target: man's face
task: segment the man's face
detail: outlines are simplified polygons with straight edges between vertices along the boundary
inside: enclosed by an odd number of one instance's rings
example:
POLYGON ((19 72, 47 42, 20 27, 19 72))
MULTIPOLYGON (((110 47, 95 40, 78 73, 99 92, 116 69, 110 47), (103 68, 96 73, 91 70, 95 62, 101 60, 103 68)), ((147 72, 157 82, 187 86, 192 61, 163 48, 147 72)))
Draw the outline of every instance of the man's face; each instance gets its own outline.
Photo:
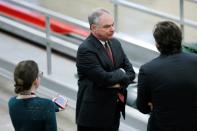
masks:
POLYGON ((101 15, 98 21, 98 24, 93 24, 92 27, 92 31, 93 33, 98 39, 103 41, 110 40, 113 36, 115 28, 114 27, 114 22, 113 17, 109 14, 105 13, 101 15))

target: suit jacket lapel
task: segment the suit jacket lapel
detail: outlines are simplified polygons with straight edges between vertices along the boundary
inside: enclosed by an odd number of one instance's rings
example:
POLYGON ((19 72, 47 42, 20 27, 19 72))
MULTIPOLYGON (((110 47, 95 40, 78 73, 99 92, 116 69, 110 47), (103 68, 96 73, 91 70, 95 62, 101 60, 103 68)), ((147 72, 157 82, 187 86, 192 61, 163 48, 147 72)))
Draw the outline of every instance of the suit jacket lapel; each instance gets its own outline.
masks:
POLYGON ((92 38, 96 40, 93 40, 92 44, 93 44, 94 47, 95 45, 97 53, 100 58, 100 60, 101 60, 104 65, 105 63, 105 66, 108 66, 111 70, 113 68, 113 64, 109 57, 108 58, 107 52, 106 52, 104 47, 100 41, 92 35, 92 38))

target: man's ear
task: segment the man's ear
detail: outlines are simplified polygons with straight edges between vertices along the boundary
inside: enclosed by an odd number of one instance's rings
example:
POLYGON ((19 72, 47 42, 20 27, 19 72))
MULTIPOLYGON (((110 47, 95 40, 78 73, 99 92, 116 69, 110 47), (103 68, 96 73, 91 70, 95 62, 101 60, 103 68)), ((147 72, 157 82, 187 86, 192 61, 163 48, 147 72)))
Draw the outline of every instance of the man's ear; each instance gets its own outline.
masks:
POLYGON ((90 27, 91 30, 94 31, 96 30, 96 25, 94 24, 93 23, 90 27))

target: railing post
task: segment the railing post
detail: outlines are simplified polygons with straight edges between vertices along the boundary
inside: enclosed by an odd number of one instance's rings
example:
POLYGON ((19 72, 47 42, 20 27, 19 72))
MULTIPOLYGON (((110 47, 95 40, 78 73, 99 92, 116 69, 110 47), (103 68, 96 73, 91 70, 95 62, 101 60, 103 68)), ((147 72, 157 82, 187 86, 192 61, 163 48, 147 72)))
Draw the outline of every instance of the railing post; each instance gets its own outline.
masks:
POLYGON ((118 0, 113 0, 114 8, 114 23, 116 28, 116 32, 119 32, 118 19, 118 0))
POLYGON ((45 29, 46 33, 46 38, 47 52, 47 72, 49 76, 52 72, 52 68, 51 55, 51 51, 50 36, 50 16, 46 16, 46 20, 45 27, 46 31, 45 29))
POLYGON ((184 0, 180 0, 180 24, 182 33, 183 41, 184 43, 184 36, 185 38, 184 34, 185 36, 184 27, 184 0))

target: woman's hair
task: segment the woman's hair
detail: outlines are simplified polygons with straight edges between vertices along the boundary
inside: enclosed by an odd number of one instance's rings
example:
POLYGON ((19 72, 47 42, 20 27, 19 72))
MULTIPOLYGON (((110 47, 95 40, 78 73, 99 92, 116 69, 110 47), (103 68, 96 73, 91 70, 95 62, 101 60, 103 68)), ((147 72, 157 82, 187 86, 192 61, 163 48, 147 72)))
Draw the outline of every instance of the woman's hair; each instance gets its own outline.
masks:
POLYGON ((24 60, 26 61, 22 61, 18 63, 15 69, 14 73, 15 89, 15 93, 18 94, 19 94, 26 91, 30 90, 33 82, 35 81, 38 76, 39 71, 37 63, 32 60, 24 60))
POLYGON ((154 29, 153 31, 153 35, 157 44, 158 44, 158 50, 159 50, 161 54, 168 54, 166 55, 177 53, 181 51, 182 34, 182 33, 179 27, 174 23, 170 21, 164 21, 156 24, 154 29))

